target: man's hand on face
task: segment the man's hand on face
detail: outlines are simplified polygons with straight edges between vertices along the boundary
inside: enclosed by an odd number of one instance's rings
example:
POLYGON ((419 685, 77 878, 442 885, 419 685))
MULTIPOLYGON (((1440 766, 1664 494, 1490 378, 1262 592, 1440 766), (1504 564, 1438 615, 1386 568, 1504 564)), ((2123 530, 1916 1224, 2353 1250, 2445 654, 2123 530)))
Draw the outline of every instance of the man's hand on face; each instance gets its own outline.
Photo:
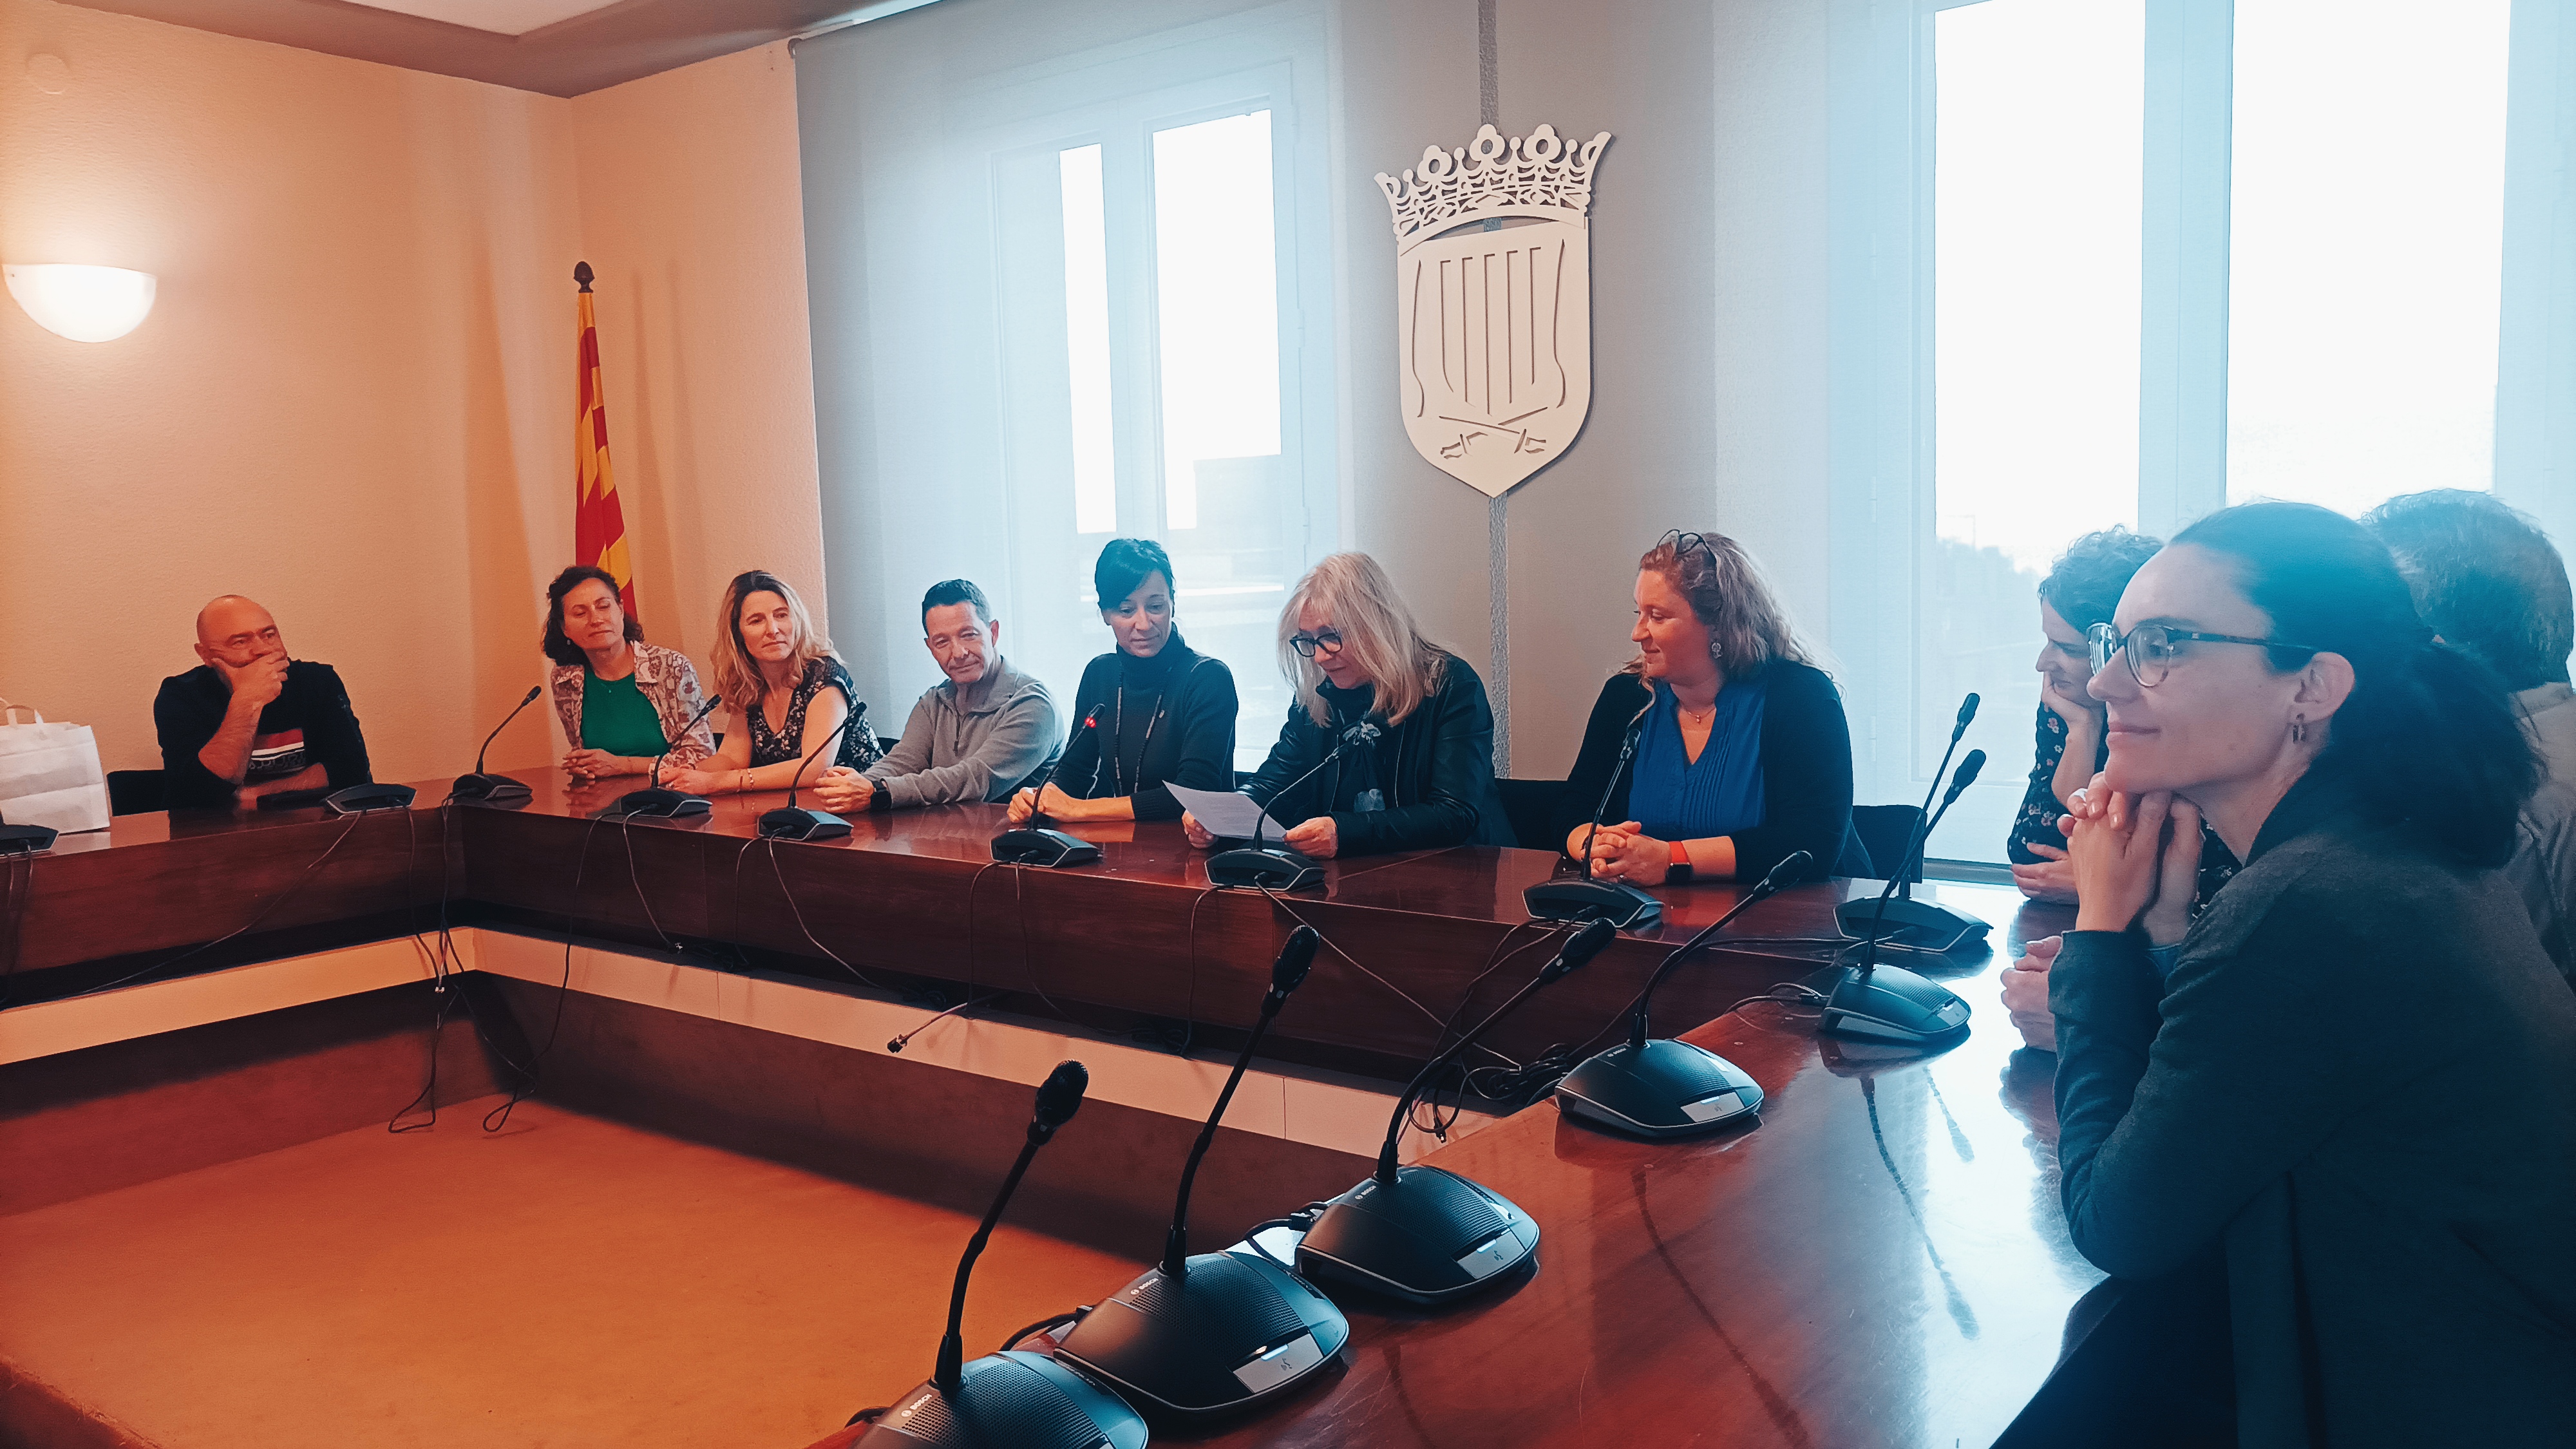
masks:
POLYGON ((244 665, 236 666, 219 658, 213 662, 232 692, 231 708, 253 713, 263 710, 280 696, 290 661, 284 653, 257 655, 244 665))

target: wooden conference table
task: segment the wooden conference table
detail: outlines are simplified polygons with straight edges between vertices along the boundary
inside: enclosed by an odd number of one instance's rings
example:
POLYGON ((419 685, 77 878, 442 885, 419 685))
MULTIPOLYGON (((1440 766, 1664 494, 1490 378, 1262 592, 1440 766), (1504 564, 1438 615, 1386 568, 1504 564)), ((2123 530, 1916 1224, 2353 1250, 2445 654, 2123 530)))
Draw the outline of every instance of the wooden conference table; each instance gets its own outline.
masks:
MULTIPOLYGON (((2072 1304, 2101 1278, 2072 1251, 2057 1201, 2050 1057, 2022 1051, 1990 981, 2017 941, 2063 926, 2062 913, 1992 889, 1943 887, 1944 898, 1995 921, 1998 953, 1944 969, 1976 1010, 1967 1042, 1931 1057, 1818 1039, 1802 1012, 1736 1002, 1812 970, 1830 948, 1754 941, 1829 936, 1841 883, 1796 888, 1747 912, 1706 960, 1677 974, 1658 999, 1657 1021, 1745 1066, 1770 1094, 1761 1125, 1679 1145, 1625 1141, 1572 1124, 1544 1104, 1442 1149, 1430 1159, 1509 1194, 1542 1224, 1541 1269, 1522 1283, 1442 1314, 1355 1304, 1355 1340, 1329 1381, 1271 1413, 1181 1443, 1483 1446, 1581 1442, 1952 1446, 1989 1443, 2049 1372, 2072 1304)), ((558 930, 840 980, 847 964, 1101 1024, 1144 1016, 1222 1027, 1249 1019, 1277 945, 1302 917, 1334 945, 1277 1024, 1278 1054, 1394 1076, 1421 1060, 1465 1001, 1487 1010, 1534 973, 1554 944, 1521 910, 1520 890, 1551 871, 1549 854, 1477 847, 1330 863, 1324 888, 1286 900, 1212 887, 1174 825, 1069 826, 1102 846, 1100 863, 1056 872, 993 865, 998 806, 859 816, 850 839, 817 845, 757 842, 751 824, 778 796, 726 797, 703 822, 626 826, 595 815, 619 792, 526 773, 537 797, 521 809, 437 808, 438 785, 412 811, 338 821, 307 812, 255 818, 132 816, 32 863, 0 864, 18 1002, 420 928, 436 918, 558 930)), ((1724 913, 1734 886, 1666 890, 1667 918, 1551 988, 1491 1040, 1518 1058, 1606 1032, 1672 943, 1724 913)))

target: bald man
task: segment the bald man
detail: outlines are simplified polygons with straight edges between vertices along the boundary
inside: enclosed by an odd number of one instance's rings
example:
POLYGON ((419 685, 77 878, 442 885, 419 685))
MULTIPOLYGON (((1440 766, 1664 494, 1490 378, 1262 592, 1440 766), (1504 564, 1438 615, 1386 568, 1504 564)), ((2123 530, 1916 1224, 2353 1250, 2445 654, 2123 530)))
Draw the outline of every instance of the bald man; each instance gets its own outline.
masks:
POLYGON ((198 668, 164 679, 154 709, 162 750, 169 808, 255 808, 261 797, 291 791, 341 788, 372 779, 363 737, 340 677, 327 665, 291 659, 270 613, 249 599, 228 595, 207 603, 196 621, 198 668))

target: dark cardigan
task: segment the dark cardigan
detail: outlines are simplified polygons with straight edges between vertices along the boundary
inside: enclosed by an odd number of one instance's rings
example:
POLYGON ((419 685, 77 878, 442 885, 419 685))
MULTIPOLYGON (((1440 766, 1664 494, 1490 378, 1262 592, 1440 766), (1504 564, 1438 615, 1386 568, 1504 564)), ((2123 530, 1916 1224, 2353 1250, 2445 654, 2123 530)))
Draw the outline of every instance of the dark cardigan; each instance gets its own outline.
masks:
MULTIPOLYGON (((1183 812, 1165 784, 1216 792, 1233 789, 1235 729, 1240 707, 1231 671, 1223 661, 1196 653, 1174 632, 1154 660, 1169 671, 1162 676, 1163 717, 1155 723, 1129 794, 1138 820, 1177 820, 1183 812)), ((1073 731, 1052 780, 1069 795, 1087 799, 1116 794, 1117 757, 1104 759, 1103 750, 1118 751, 1116 699, 1128 667, 1124 653, 1114 651, 1092 659, 1080 679, 1072 709, 1073 731), (1082 721, 1098 710, 1095 728, 1085 730, 1082 721)), ((1128 728, 1142 732, 1148 725, 1144 715, 1154 707, 1130 688, 1128 728)))
POLYGON ((1492 771, 1493 715, 1481 680, 1465 661, 1447 655, 1438 689, 1399 724, 1390 726, 1374 705, 1371 686, 1345 693, 1325 683, 1320 690, 1335 723, 1330 729, 1317 725, 1301 703, 1291 703, 1279 739, 1245 791, 1286 827, 1328 812, 1335 822, 1340 856, 1473 844, 1506 846, 1514 843, 1492 771), (1344 730, 1364 718, 1385 732, 1375 742, 1351 750, 1284 796, 1280 792, 1327 757, 1344 730), (1384 809, 1360 813, 1351 808, 1360 794, 1373 787, 1382 791, 1384 809))
POLYGON ((2191 927, 2170 978, 2160 982, 2137 933, 2069 932, 2049 980, 2060 1054, 2056 1076, 2063 1200, 2075 1246, 2104 1271, 2126 1279, 2167 1275, 2216 1244, 2224 1253, 2240 1443, 2250 1447, 2569 1443, 2576 1430, 2576 1004, 2504 877, 2439 857, 2410 830, 2363 819, 2347 789, 2311 771, 2263 824, 2248 862, 2191 927))
MULTIPOLYGON (((1760 751, 1765 817, 1761 824, 1734 834, 1737 878, 1758 880, 1795 851, 1807 850, 1816 862, 1806 877, 1869 876, 1873 868, 1851 825, 1853 781, 1849 732, 1839 697, 1829 677, 1811 666, 1776 660, 1763 670, 1765 689, 1760 751)), ((1589 822, 1617 763, 1627 723, 1653 696, 1637 675, 1621 673, 1607 681, 1593 707, 1551 836, 1561 846, 1571 832, 1589 822)), ((1611 791, 1604 823, 1614 825, 1629 819, 1633 758, 1611 791)))

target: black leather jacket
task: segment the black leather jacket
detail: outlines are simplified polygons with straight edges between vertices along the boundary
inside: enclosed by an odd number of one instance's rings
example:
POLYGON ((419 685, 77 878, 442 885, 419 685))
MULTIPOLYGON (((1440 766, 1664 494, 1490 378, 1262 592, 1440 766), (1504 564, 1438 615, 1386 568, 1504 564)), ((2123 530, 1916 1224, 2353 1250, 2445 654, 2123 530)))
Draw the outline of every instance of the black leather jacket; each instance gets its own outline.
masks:
POLYGON ((1492 771, 1493 715, 1481 680, 1469 665, 1453 656, 1445 660, 1439 689, 1394 727, 1374 707, 1372 685, 1345 692, 1325 682, 1320 689, 1335 722, 1330 729, 1317 725, 1301 704, 1292 703, 1276 745, 1244 790, 1288 827, 1327 812, 1335 821, 1341 856, 1473 844, 1514 845, 1492 771), (1378 739, 1346 749, 1341 758, 1315 771, 1349 727, 1365 719, 1383 731, 1378 739), (1379 791, 1383 808, 1364 811, 1355 808, 1369 790, 1379 791), (1287 787, 1312 769, 1316 773, 1291 791, 1287 787))

